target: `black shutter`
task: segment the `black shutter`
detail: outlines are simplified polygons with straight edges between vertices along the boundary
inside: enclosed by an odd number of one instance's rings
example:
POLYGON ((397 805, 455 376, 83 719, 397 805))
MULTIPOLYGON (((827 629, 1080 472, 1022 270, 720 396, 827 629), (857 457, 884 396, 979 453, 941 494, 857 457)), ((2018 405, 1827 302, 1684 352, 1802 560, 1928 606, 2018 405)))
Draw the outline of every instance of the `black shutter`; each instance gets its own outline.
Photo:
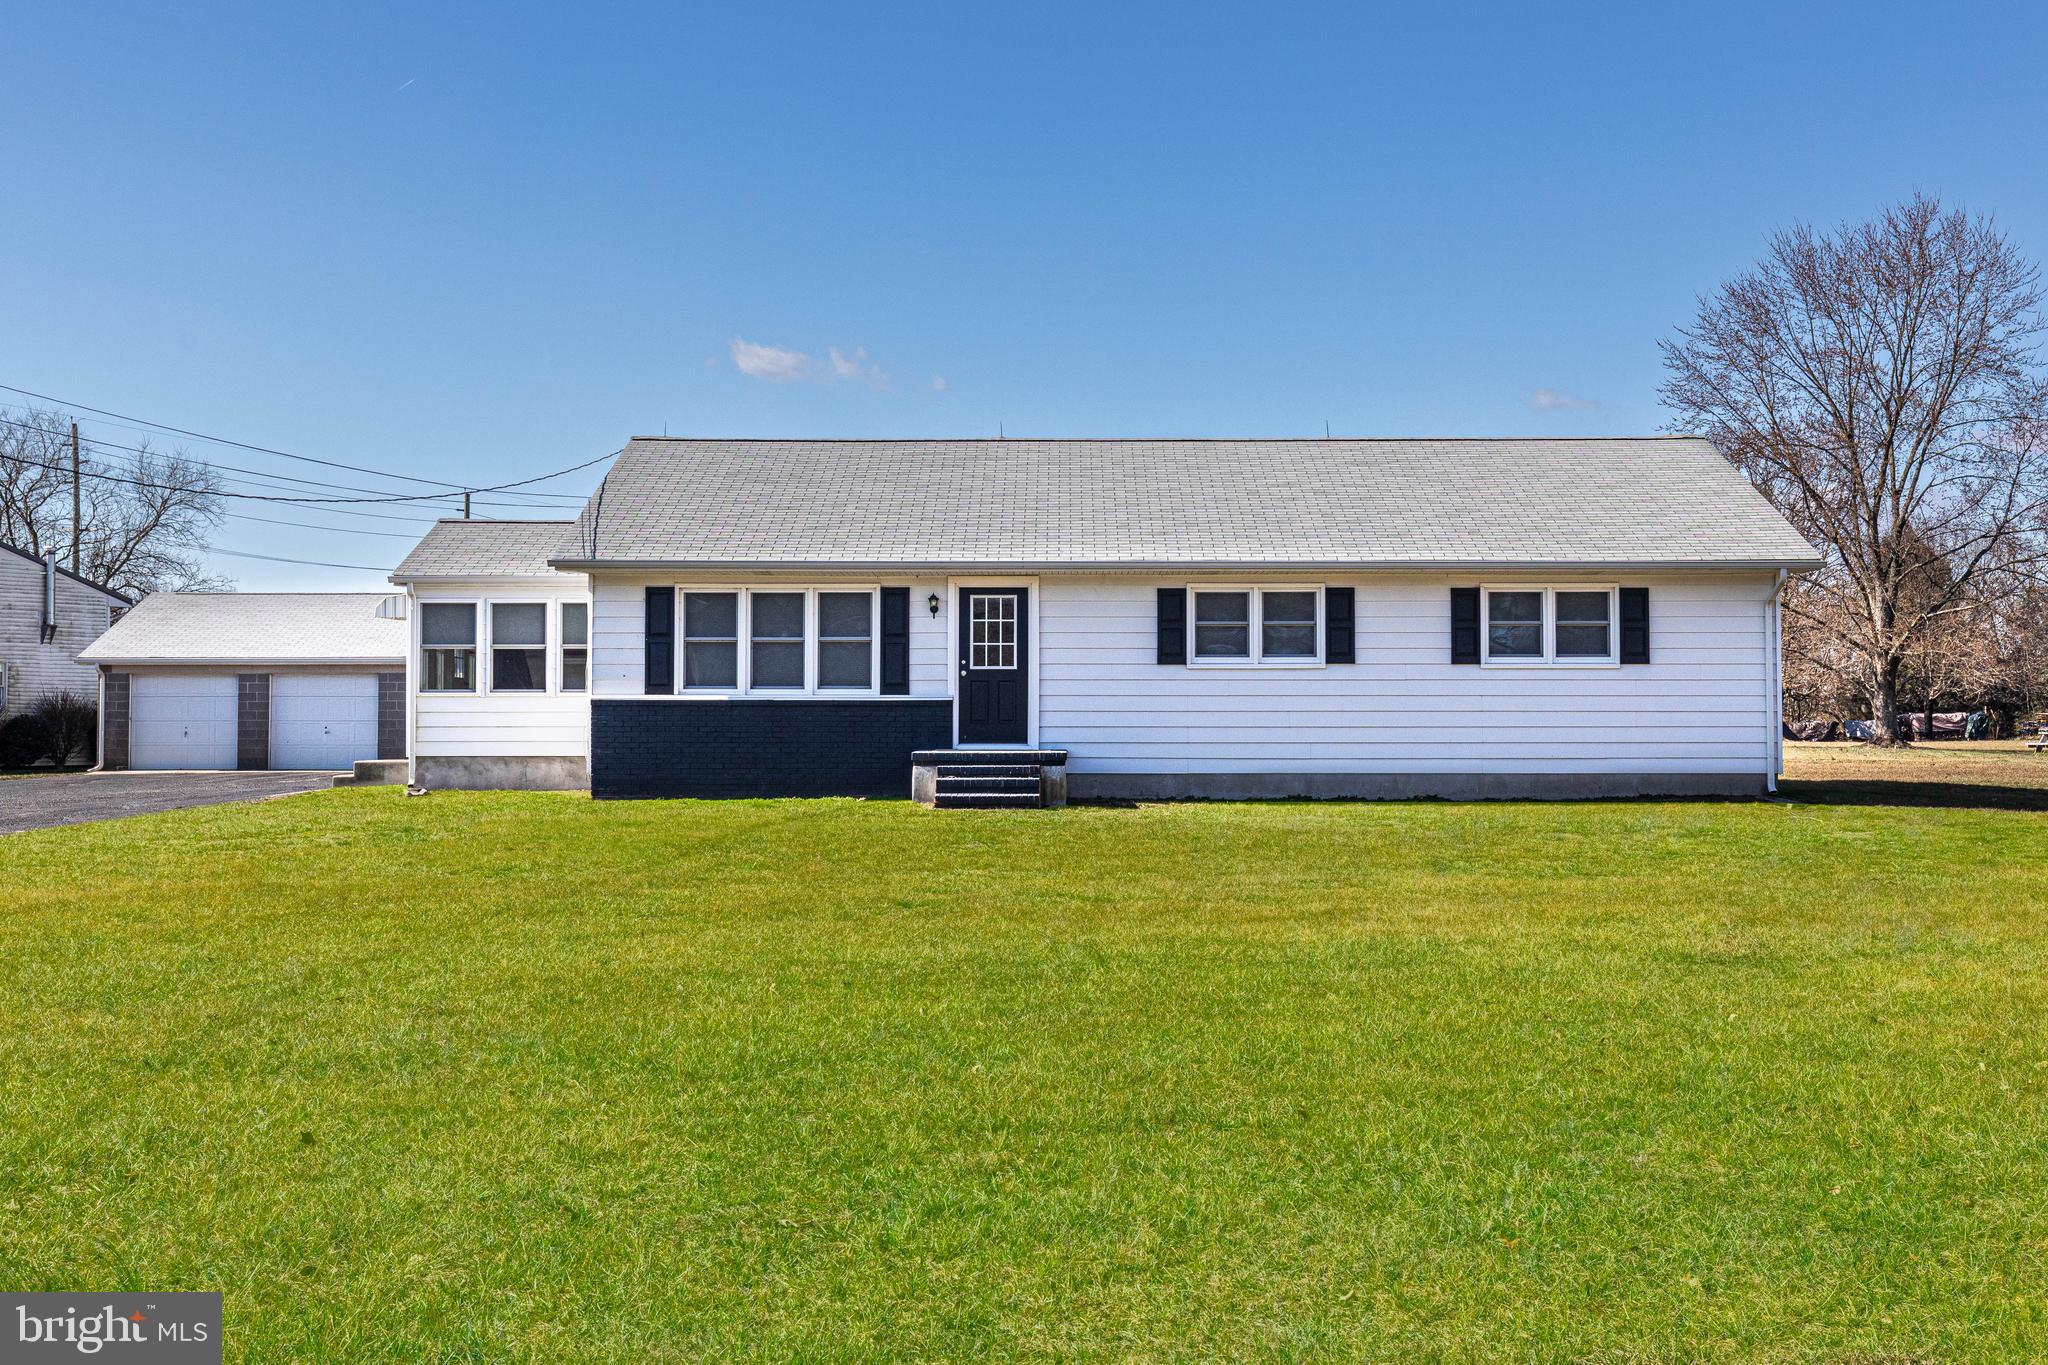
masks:
POLYGON ((1625 664, 1646 664, 1650 663, 1648 589, 1644 587, 1621 587, 1619 591, 1619 623, 1620 663, 1625 664))
POLYGON ((1450 590, 1451 596, 1450 629, 1451 645, 1451 662, 1455 665, 1476 665, 1480 663, 1480 616, 1479 589, 1475 587, 1465 588, 1454 587, 1450 590))
POLYGON ((645 591, 645 640, 644 693, 649 694, 671 694, 674 690, 674 589, 670 587, 647 587, 645 591))
POLYGON ((1186 615, 1187 593, 1183 587, 1157 589, 1157 663, 1163 665, 1187 663, 1186 615))
POLYGON ((882 587, 880 591, 880 692, 885 695, 907 695, 909 691, 909 589, 905 587, 882 587))
POLYGON ((1355 591, 1352 587, 1327 586, 1324 592, 1325 614, 1325 659, 1327 663, 1355 663, 1355 591))

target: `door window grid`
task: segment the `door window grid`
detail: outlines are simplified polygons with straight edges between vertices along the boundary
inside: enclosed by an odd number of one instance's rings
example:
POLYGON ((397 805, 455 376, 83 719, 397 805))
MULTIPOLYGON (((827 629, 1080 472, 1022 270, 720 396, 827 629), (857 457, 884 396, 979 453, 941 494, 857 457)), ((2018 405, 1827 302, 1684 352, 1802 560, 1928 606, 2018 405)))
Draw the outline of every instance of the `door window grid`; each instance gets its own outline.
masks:
POLYGON ((1006 594, 970 595, 970 666, 979 669, 1013 669, 1017 667, 1017 598, 1006 594))

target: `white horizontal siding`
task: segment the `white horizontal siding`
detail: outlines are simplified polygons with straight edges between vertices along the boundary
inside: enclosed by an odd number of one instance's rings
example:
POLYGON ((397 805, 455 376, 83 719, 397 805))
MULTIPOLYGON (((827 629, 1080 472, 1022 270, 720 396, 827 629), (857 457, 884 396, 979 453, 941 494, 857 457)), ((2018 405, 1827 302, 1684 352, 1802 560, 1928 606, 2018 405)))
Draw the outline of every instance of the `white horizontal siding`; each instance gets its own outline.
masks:
MULTIPOLYGON (((1625 581, 1650 587, 1652 664, 1622 667, 1487 668, 1449 665, 1449 587, 1480 581, 1470 575, 1385 574, 1355 577, 1358 663, 1314 668, 1192 668, 1156 664, 1156 589, 1179 580, 1145 577, 1040 577, 1036 666, 1039 743, 1069 749, 1076 773, 1765 773, 1774 758, 1766 605, 1773 579, 1760 574, 1633 574, 1625 581)), ((645 587, 689 586, 666 576, 600 576, 593 589, 593 685, 595 696, 643 696, 645 587)), ((952 589, 941 579, 916 579, 911 584, 913 695, 936 697, 950 694, 952 589), (934 592, 942 602, 936 619, 925 604, 934 592)), ((471 718, 436 739, 482 754, 497 732, 471 718)), ((1546 576, 1545 583, 1602 582, 1604 577, 1546 576)), ((769 587, 819 579, 749 579, 769 587)))
MULTIPOLYGON (((596 575, 593 590, 593 689, 597 696, 644 696, 645 589, 650 586, 670 586, 689 591, 693 584, 662 576, 596 575)), ((944 579, 867 578, 846 580, 910 587, 910 681, 912 696, 941 697, 949 695, 948 590, 944 579), (941 600, 941 611, 934 619, 926 602, 935 593, 941 600)), ((832 579, 785 577, 779 580, 758 579, 704 581, 706 587, 751 586, 765 588, 827 584, 832 579)))
POLYGON ((1628 575, 1626 582, 1650 586, 1652 664, 1617 668, 1488 668, 1449 665, 1449 587, 1475 578, 1408 574, 1355 578, 1358 663, 1317 668, 1219 669, 1160 666, 1156 661, 1156 590, 1169 579, 1041 579, 1039 659, 1039 743, 1069 749, 1075 773, 1764 773, 1770 765, 1774 699, 1768 697, 1766 606, 1773 580, 1763 575, 1628 575))
POLYGON ((64 693, 89 698, 97 697, 97 679, 94 667, 77 663, 75 657, 107 630, 111 622, 112 603, 107 596, 60 573, 56 580, 58 630, 52 643, 41 641, 44 569, 43 564, 0 550, 0 663, 7 664, 7 692, 0 719, 24 711, 44 694, 64 693))
POLYGON ((416 752, 422 756, 583 756, 588 749, 589 705, 587 697, 573 695, 432 693, 419 695, 416 702, 416 752))

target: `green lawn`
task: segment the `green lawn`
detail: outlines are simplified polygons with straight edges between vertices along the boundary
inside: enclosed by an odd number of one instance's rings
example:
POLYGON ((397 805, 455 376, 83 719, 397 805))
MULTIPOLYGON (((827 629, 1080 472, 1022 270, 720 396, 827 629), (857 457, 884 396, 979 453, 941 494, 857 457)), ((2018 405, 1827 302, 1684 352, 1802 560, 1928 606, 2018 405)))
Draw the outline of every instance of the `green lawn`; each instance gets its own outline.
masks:
POLYGON ((938 814, 891 802, 597 804, 572 796, 338 792, 0 838, 0 1282, 12 1288, 220 1288, 230 1360, 1101 1359, 2036 1361, 2048 1355, 2048 835, 2038 812, 1876 805, 1866 782, 1838 804, 1202 805, 938 814))

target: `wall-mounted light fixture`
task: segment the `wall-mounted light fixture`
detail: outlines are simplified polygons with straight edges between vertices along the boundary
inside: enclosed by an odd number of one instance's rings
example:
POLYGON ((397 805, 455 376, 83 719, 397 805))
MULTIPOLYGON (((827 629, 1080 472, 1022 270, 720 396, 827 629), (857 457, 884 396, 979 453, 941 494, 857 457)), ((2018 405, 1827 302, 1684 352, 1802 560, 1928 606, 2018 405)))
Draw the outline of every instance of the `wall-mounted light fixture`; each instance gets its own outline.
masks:
POLYGON ((935 592, 928 596, 927 605, 933 619, 938 615, 941 605, 941 599, 935 592))

